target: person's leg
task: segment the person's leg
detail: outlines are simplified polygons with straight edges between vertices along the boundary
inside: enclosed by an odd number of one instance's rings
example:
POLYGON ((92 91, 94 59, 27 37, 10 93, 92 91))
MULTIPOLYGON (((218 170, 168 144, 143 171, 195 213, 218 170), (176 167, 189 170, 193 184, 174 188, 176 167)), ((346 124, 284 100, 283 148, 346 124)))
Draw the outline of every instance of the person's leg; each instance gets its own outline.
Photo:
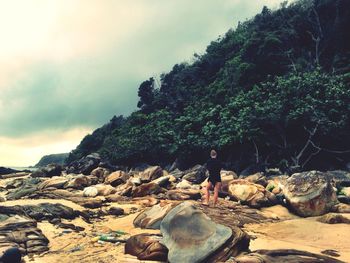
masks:
POLYGON ((214 198, 213 196, 214 202, 214 207, 217 203, 219 191, 221 187, 221 182, 217 182, 215 183, 214 192, 214 198))
POLYGON ((208 183, 205 189, 205 200, 203 204, 205 205, 209 205, 210 194, 210 190, 212 186, 212 184, 209 180, 208 183))
POLYGON ((0 262, 7 263, 20 263, 21 261, 21 254, 20 250, 17 247, 13 247, 6 250, 3 255, 0 259, 0 262))

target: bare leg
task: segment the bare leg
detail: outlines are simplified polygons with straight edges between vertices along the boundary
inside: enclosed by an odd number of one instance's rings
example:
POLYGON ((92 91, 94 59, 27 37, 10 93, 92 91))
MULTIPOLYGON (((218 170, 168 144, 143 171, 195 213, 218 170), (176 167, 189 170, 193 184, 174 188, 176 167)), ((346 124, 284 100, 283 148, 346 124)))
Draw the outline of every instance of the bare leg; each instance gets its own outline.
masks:
POLYGON ((205 205, 209 205, 210 194, 210 190, 212 186, 211 182, 209 180, 208 183, 205 189, 205 200, 203 204, 205 205))
POLYGON ((218 194, 221 187, 221 182, 217 182, 215 185, 214 190, 214 206, 216 206, 218 198, 218 194))

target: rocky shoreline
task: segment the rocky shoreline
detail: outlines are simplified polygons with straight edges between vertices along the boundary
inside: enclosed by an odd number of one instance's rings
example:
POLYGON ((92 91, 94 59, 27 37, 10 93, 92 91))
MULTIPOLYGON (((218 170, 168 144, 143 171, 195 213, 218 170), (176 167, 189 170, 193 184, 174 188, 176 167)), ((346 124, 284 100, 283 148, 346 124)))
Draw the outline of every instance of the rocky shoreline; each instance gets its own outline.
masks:
POLYGON ((138 262, 142 261, 181 262, 350 262, 350 242, 346 236, 350 229, 350 173, 345 171, 331 171, 327 172, 309 171, 290 175, 279 175, 269 176, 259 173, 247 176, 239 176, 233 171, 221 171, 223 183, 218 205, 206 207, 201 204, 202 189, 206 184, 206 171, 201 164, 185 171, 177 170, 167 171, 158 166, 151 166, 142 170, 119 170, 115 167, 107 167, 92 155, 70 167, 62 167, 58 165, 49 165, 34 172, 10 174, 0 180, 0 247, 19 247, 27 262, 138 262))

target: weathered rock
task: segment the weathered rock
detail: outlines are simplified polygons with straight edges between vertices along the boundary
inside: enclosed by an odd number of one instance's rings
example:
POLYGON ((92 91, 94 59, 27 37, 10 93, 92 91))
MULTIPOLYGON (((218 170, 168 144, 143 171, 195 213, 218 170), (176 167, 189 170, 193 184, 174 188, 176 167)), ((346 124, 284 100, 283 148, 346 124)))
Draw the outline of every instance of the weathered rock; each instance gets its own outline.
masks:
POLYGON ((340 192, 347 197, 350 197, 350 187, 343 187, 340 192))
POLYGON ((325 173, 320 172, 316 171, 312 171, 308 172, 298 173, 292 175, 287 181, 286 185, 283 188, 283 193, 287 201, 287 203, 294 212, 299 215, 304 217, 311 216, 315 216, 322 215, 332 210, 331 209, 337 202, 336 192, 330 182, 330 180, 325 173))
POLYGON ((332 212, 341 213, 350 213, 350 204, 346 204, 341 203, 334 205, 331 210, 332 212))
POLYGON ((161 192, 162 192, 162 188, 157 184, 153 182, 149 182, 151 183, 143 184, 141 185, 132 190, 132 197, 141 197, 153 194, 157 194, 161 192))
POLYGON ((166 186, 169 183, 170 177, 169 175, 164 175, 152 181, 153 182, 157 184, 162 187, 166 186))
POLYGON ((140 174, 140 178, 142 182, 149 182, 154 180, 162 176, 163 175, 163 171, 161 167, 159 166, 153 166, 151 167, 150 167, 145 170, 140 174))
POLYGON ((255 174, 248 176, 245 178, 244 179, 255 184, 259 184, 265 187, 266 187, 268 183, 266 177, 261 173, 255 173, 255 174))
POLYGON ((191 189, 192 187, 192 185, 188 180, 184 179, 182 180, 180 181, 182 182, 177 183, 176 186, 177 189, 191 189))
POLYGON ((343 187, 349 187, 350 185, 350 173, 349 171, 335 170, 333 171, 328 171, 325 175, 329 178, 334 182, 335 182, 337 188, 339 189, 343 187))
POLYGON ((131 177, 129 181, 134 185, 137 186, 142 184, 142 182, 140 178, 138 177, 132 177, 132 179, 131 177))
POLYGON ((68 166, 67 171, 69 173, 74 173, 79 174, 81 173, 85 175, 89 175, 95 168, 97 168, 101 160, 100 156, 96 153, 94 153, 87 155, 87 156, 80 159, 69 164, 69 168, 68 166))
POLYGON ((74 197, 69 197, 71 198, 67 198, 67 199, 84 207, 87 208, 93 209, 102 207, 103 203, 104 200, 100 198, 92 198, 74 197))
POLYGON ((197 165, 192 168, 188 170, 184 171, 184 175, 185 174, 182 178, 187 180, 193 183, 198 184, 202 183, 206 178, 206 169, 205 167, 200 165, 197 165))
POLYGON ((133 223, 135 227, 137 227, 149 229, 160 229, 160 225, 161 221, 172 208, 178 204, 176 203, 163 203, 165 202, 158 204, 146 209, 142 212, 134 219, 133 223))
POLYGON ((14 216, 0 221, 0 237, 1 235, 0 244, 1 247, 6 246, 19 248, 22 254, 26 254, 41 253, 48 250, 48 245, 49 241, 37 227, 36 221, 22 217, 18 216, 14 216))
POLYGON ((327 256, 326 256, 303 251, 295 250, 280 249, 276 250, 258 250, 251 253, 239 256, 234 259, 238 263, 277 263, 281 262, 286 263, 326 263, 324 262, 331 263, 345 263, 341 261, 327 256))
POLYGON ((110 207, 108 210, 108 214, 110 215, 121 216, 119 215, 124 215, 124 209, 123 209, 119 207, 110 207))
POLYGON ((98 178, 101 182, 105 180, 106 177, 110 174, 110 170, 107 169, 102 167, 98 167, 96 168, 91 171, 91 175, 92 175, 98 178))
POLYGON ((51 187, 56 188, 62 188, 68 181, 69 180, 65 177, 61 176, 55 176, 51 178, 44 181, 38 185, 38 190, 40 190, 51 187))
POLYGON ((31 172, 31 177, 35 178, 36 177, 47 177, 60 176, 62 171, 62 166, 55 164, 50 164, 46 166, 37 170, 32 173, 31 172))
POLYGON ((124 184, 128 180, 130 176, 124 172, 122 171, 116 171, 108 175, 105 179, 105 184, 109 184, 113 186, 114 187, 118 186, 120 184, 124 184))
POLYGON ((184 172, 179 170, 180 169, 176 169, 172 171, 171 171, 170 175, 171 175, 178 179, 182 178, 184 174, 184 172))
POLYGON ((201 194, 200 190, 190 189, 177 189, 175 190, 171 190, 167 191, 166 195, 167 199, 174 200, 184 201, 185 200, 197 200, 201 198, 201 194))
POLYGON ((225 242, 231 238, 232 234, 231 228, 218 224, 210 220, 211 219, 189 202, 183 202, 171 210, 164 218, 161 223, 161 231, 163 235, 161 242, 163 244, 169 249, 168 258, 169 263, 178 262, 184 263, 189 262, 193 263, 205 261, 205 259, 219 249, 225 242))
POLYGON ((350 197, 343 195, 338 195, 337 198, 339 202, 346 204, 350 204, 350 197))
POLYGON ((124 184, 120 185, 116 187, 116 193, 122 196, 131 196, 133 188, 134 188, 134 184, 130 181, 132 180, 130 179, 124 184))
POLYGON ((80 174, 80 175, 75 176, 64 185, 64 189, 65 188, 82 189, 89 186, 94 185, 98 183, 98 178, 95 176, 89 176, 80 174))
POLYGON ((231 198, 235 199, 236 201, 240 201, 241 203, 246 204, 252 207, 259 208, 261 207, 273 205, 277 203, 276 197, 271 193, 265 189, 262 185, 252 183, 242 179, 238 179, 230 182, 228 188, 228 192, 231 198))
POLYGON ((159 242, 160 238, 161 237, 149 234, 140 234, 138 235, 132 236, 126 241, 125 248, 125 253, 135 256, 140 260, 148 260, 163 261, 167 261, 167 257, 168 251, 166 247, 159 242))
POLYGON ((92 186, 88 187, 86 187, 83 191, 83 195, 87 197, 96 197, 98 194, 98 189, 96 187, 92 186))
POLYGON ((13 215, 20 215, 29 217, 38 221, 47 220, 55 218, 73 219, 77 217, 79 213, 71 208, 58 203, 55 204, 51 203, 42 203, 38 205, 26 205, 18 206, 20 205, 12 206, 0 206, 0 213, 12 216, 13 215))
POLYGON ((108 195, 116 193, 116 189, 110 185, 98 184, 94 186, 86 187, 84 190, 83 195, 87 197, 94 197, 98 195, 101 196, 108 196, 108 195))
POLYGON ((317 221, 324 223, 331 224, 340 224, 338 223, 350 224, 350 219, 347 218, 342 215, 338 214, 334 214, 328 213, 318 218, 317 221))
POLYGON ((282 194, 282 189, 285 184, 286 186, 287 179, 290 177, 286 176, 277 176, 279 177, 274 177, 269 180, 268 179, 268 184, 266 187, 266 189, 276 195, 282 194))
POLYGON ((39 178, 27 178, 29 179, 21 180, 21 185, 19 188, 15 189, 7 195, 7 199, 10 200, 16 200, 34 193, 37 191, 37 185, 43 180, 39 178))

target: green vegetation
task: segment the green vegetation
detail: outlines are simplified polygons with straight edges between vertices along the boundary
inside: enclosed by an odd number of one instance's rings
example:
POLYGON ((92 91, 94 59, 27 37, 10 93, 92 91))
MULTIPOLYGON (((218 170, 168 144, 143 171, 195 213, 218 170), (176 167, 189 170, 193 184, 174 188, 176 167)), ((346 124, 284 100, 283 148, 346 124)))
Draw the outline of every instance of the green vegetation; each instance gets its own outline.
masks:
POLYGON ((350 37, 347 27, 350 23, 350 2, 345 0, 301 0, 290 5, 282 4, 280 9, 272 11, 265 7, 262 12, 250 20, 239 24, 235 30, 231 29, 222 37, 210 43, 204 55, 195 54, 193 63, 176 64, 170 72, 161 75, 159 82, 154 78, 144 81, 139 88, 139 109, 126 118, 114 117, 110 122, 82 140, 81 144, 70 155, 68 161, 72 161, 92 152, 99 152, 102 157, 114 163, 129 165, 140 162, 168 164, 177 159, 184 166, 205 161, 210 148, 214 147, 219 150, 222 159, 238 170, 252 163, 265 166, 275 166, 285 170, 292 167, 304 169, 309 168, 326 169, 340 167, 349 160, 350 140, 350 113, 350 37))
POLYGON ((65 161, 69 155, 69 153, 61 153, 59 154, 52 154, 43 156, 40 160, 34 167, 43 167, 49 164, 55 164, 64 165, 65 163, 65 161))

